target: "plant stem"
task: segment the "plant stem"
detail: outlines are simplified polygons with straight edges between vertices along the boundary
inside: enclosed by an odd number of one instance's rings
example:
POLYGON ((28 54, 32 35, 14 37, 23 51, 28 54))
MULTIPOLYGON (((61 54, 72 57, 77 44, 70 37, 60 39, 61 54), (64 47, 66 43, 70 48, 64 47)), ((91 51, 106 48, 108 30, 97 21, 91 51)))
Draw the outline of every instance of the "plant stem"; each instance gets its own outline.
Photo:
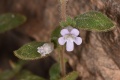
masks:
MULTIPOLYGON (((64 47, 62 47, 60 53, 60 64, 61 74, 63 78, 66 74, 66 71, 64 59, 64 47)), ((66 21, 66 5, 68 0, 60 0, 61 8, 61 15, 62 21, 66 21)))
POLYGON ((60 64, 61 74, 63 78, 66 74, 66 71, 64 58, 64 47, 61 47, 60 60, 60 64))
POLYGON ((66 4, 68 0, 60 0, 61 6, 61 15, 62 21, 66 21, 66 4))

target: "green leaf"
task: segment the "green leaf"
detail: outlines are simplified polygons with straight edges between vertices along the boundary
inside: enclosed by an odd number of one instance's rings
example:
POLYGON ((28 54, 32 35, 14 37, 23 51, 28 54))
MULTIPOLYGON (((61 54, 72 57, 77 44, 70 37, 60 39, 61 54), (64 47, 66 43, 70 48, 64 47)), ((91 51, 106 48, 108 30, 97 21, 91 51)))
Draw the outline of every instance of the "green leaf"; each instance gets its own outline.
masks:
POLYGON ((33 60, 42 58, 41 54, 37 52, 37 48, 43 45, 45 43, 43 42, 32 42, 24 45, 19 49, 15 51, 14 52, 15 56, 16 56, 21 59, 26 60, 33 60))
POLYGON ((0 74, 0 80, 9 80, 16 74, 12 71, 10 70, 6 70, 1 73, 0 74))
POLYGON ((7 13, 5 14, 0 15, 0 33, 10 30, 16 27, 17 27, 22 24, 26 21, 26 17, 22 15, 18 14, 7 13))
POLYGON ((64 23, 64 21, 62 21, 60 22, 60 26, 63 27, 71 26, 75 26, 76 24, 77 23, 73 20, 75 19, 72 19, 69 15, 64 23))
POLYGON ((10 62, 11 67, 12 65, 12 69, 10 70, 6 70, 1 73, 0 74, 0 80, 12 80, 10 79, 14 78, 15 75, 19 73, 25 62, 21 61, 17 62, 19 63, 13 63, 11 60, 10 62))
POLYGON ((62 28, 60 26, 58 27, 52 32, 51 37, 51 42, 55 43, 54 44, 54 47, 57 48, 59 44, 58 43, 58 39, 61 35, 60 36, 60 32, 62 28))
POLYGON ((78 76, 78 72, 74 71, 70 73, 65 77, 59 80, 76 80, 78 76))
POLYGON ((11 61, 10 64, 13 70, 12 70, 15 74, 19 73, 23 66, 26 62, 27 61, 20 60, 16 63, 15 63, 11 61))
POLYGON ((44 78, 34 75, 28 71, 25 70, 18 73, 14 73, 14 71, 12 70, 7 70, 1 73, 0 74, 0 80, 11 80, 15 79, 20 80, 46 80, 44 78))
POLYGON ((88 12, 78 16, 75 18, 76 24, 76 26, 74 27, 81 29, 92 31, 107 31, 111 30, 115 27, 112 21, 105 15, 100 12, 94 11, 90 11, 92 12, 88 12))
POLYGON ((17 75, 17 80, 46 80, 44 78, 34 75, 28 71, 22 71, 21 73, 17 75))
POLYGON ((60 67, 59 63, 56 63, 51 66, 53 67, 51 67, 49 72, 50 76, 50 80, 59 80, 60 78, 60 67))

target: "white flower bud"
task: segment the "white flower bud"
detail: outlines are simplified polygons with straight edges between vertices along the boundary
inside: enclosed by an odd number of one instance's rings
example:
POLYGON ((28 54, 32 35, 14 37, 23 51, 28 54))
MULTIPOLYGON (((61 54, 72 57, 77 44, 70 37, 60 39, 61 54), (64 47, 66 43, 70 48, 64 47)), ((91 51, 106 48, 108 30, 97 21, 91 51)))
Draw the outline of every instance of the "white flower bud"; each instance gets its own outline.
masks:
POLYGON ((54 44, 52 43, 44 43, 43 45, 37 48, 39 50, 37 52, 41 54, 41 56, 46 56, 44 55, 49 54, 53 51, 54 47, 54 44))

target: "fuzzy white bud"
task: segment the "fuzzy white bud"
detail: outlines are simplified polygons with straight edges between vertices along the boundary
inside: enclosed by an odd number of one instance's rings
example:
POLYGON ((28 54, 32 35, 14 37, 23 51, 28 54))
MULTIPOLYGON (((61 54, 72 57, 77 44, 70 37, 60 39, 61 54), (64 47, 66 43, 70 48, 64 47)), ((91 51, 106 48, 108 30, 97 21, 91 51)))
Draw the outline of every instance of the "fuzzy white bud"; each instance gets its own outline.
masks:
POLYGON ((53 43, 44 43, 43 45, 37 48, 39 50, 37 52, 41 54, 41 56, 46 56, 46 54, 49 54, 53 51, 54 47, 53 43))

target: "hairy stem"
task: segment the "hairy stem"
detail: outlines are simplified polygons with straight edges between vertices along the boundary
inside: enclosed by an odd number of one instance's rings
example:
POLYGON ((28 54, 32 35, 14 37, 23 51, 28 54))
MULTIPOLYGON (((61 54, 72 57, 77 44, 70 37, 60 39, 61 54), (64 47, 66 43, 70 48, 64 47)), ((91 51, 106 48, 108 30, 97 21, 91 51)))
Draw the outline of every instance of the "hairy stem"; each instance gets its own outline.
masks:
MULTIPOLYGON (((60 57, 60 65, 61 71, 61 75, 64 76, 66 75, 66 71, 64 59, 64 47, 61 48, 60 57)), ((68 0, 60 0, 61 8, 61 15, 62 21, 66 21, 66 5, 68 0)))
POLYGON ((61 6, 61 15, 62 21, 66 21, 66 5, 68 0, 60 0, 61 6))
POLYGON ((64 58, 64 47, 61 48, 60 59, 60 65, 61 71, 61 75, 64 76, 66 75, 66 70, 64 58))

